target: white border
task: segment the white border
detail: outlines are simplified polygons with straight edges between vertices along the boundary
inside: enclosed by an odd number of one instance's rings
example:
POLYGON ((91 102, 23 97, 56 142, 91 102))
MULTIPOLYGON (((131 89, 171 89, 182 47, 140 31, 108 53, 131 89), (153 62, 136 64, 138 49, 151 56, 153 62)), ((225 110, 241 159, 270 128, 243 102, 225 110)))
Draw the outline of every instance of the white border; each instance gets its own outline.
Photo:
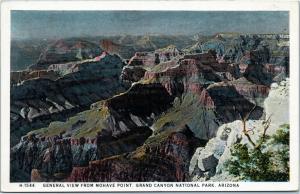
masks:
MULTIPOLYGON (((120 191, 291 191, 298 190, 299 178, 299 30, 299 15, 298 11, 299 5, 297 1, 238 1, 148 1, 109 1, 39 1, 10 1, 2 2, 1 7, 1 190, 8 192, 59 192, 63 191, 67 192, 78 191, 76 192, 95 191, 107 192, 120 191), (9 148, 10 128, 10 50, 10 10, 183 10, 198 11, 203 10, 228 11, 232 10, 247 11, 266 11, 270 10, 275 11, 289 11, 290 15, 289 31, 290 33, 290 111, 291 136, 290 151, 290 159, 291 171, 290 182, 282 183, 284 182, 265 182, 261 183, 249 182, 239 182, 240 188, 222 187, 205 187, 191 188, 185 187, 181 188, 177 187, 151 188, 134 186, 129 188, 112 187, 98 188, 86 188, 82 187, 60 188, 43 187, 43 183, 35 183, 35 188, 25 187, 19 187, 19 183, 9 183, 9 170, 10 152, 9 148)), ((219 183, 215 182, 216 186, 219 183)))

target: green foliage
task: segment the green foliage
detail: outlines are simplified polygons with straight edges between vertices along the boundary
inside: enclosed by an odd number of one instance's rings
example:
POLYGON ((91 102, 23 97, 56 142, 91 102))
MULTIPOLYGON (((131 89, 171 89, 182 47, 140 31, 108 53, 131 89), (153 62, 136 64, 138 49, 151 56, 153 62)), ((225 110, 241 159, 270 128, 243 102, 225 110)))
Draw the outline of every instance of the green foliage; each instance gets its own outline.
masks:
POLYGON ((225 163, 225 167, 228 172, 233 175, 238 177, 243 180, 254 181, 289 181, 289 125, 282 125, 271 137, 267 136, 265 138, 261 138, 258 142, 262 142, 261 146, 256 148, 250 148, 245 144, 238 143, 233 145, 231 149, 231 158, 225 163))
POLYGON ((279 143, 288 145, 289 143, 289 125, 287 124, 285 124, 280 126, 279 130, 277 130, 276 134, 273 135, 273 142, 274 144, 278 144, 279 143))

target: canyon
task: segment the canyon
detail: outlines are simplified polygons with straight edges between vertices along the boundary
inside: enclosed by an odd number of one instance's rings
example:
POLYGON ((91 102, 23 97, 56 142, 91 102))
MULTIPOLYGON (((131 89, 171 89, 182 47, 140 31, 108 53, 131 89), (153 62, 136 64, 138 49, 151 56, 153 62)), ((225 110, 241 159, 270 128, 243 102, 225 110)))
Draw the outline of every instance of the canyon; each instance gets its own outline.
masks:
MULTIPOLYGON (((34 64, 29 65, 26 70, 11 71, 11 182, 32 182, 63 181, 71 182, 150 181, 178 181, 221 180, 227 173, 222 171, 222 162, 230 155, 227 146, 234 144, 233 140, 242 128, 241 120, 248 120, 257 126, 275 111, 289 113, 282 105, 276 110, 270 111, 270 98, 279 100, 283 105, 286 99, 276 93, 288 87, 289 67, 289 39, 285 36, 272 36, 244 34, 234 34, 230 36, 221 33, 198 40, 184 37, 125 37, 105 38, 98 42, 81 39, 60 40, 48 45, 34 64), (223 130, 227 125, 234 129, 234 133, 228 134, 224 140, 223 130), (226 144, 229 135, 231 142, 226 144)), ((288 122, 287 118, 274 123, 273 129, 288 122)))

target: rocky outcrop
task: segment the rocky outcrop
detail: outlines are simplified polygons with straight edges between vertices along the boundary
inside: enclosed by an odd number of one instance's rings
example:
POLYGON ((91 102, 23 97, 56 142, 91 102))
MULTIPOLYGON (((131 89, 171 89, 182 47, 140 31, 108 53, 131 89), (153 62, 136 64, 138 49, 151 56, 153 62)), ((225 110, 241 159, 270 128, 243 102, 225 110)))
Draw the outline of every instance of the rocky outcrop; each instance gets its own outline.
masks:
POLYGON ((287 99, 289 99, 289 97, 290 83, 289 78, 287 78, 279 83, 275 83, 271 84, 271 89, 268 96, 264 102, 264 106, 266 114, 266 118, 267 118, 271 117, 272 121, 270 125, 269 130, 270 133, 274 133, 275 129, 276 129, 281 125, 289 122, 290 115, 289 114, 290 107, 289 102, 287 99))

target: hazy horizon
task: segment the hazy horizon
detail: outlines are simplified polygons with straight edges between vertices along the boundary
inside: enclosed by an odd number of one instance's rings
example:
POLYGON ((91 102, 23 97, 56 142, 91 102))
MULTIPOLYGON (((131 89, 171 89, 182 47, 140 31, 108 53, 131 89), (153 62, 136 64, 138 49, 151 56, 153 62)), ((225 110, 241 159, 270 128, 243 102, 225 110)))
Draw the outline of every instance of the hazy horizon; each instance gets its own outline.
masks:
POLYGON ((264 33, 288 33, 288 18, 289 16, 287 11, 21 11, 12 11, 11 18, 12 23, 11 28, 12 39, 20 40, 33 39, 54 39, 80 37, 113 36, 124 35, 191 35, 199 33, 206 35, 211 35, 222 32, 231 32, 259 34, 264 33))

